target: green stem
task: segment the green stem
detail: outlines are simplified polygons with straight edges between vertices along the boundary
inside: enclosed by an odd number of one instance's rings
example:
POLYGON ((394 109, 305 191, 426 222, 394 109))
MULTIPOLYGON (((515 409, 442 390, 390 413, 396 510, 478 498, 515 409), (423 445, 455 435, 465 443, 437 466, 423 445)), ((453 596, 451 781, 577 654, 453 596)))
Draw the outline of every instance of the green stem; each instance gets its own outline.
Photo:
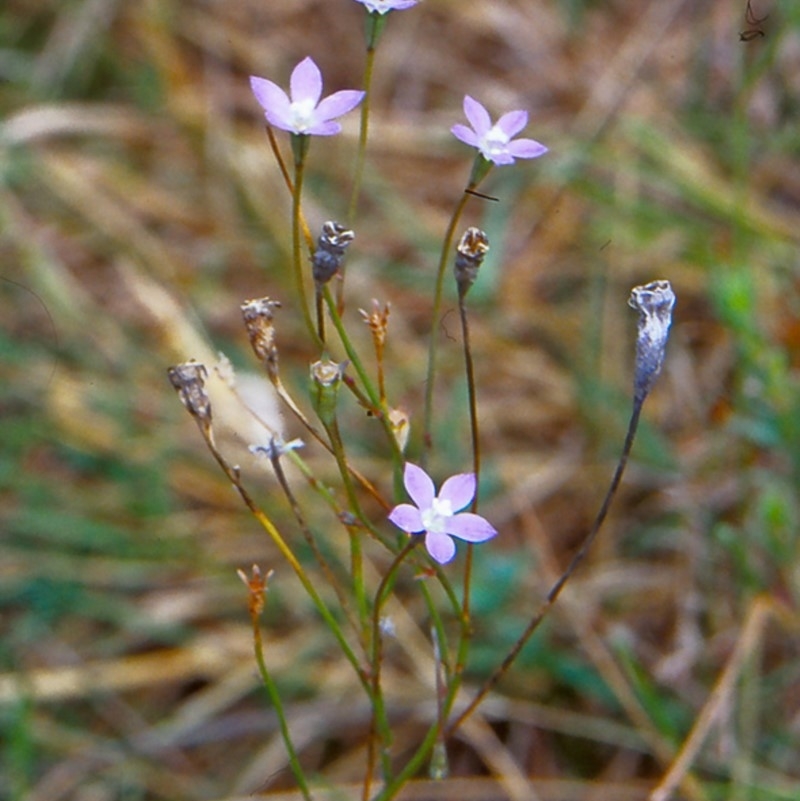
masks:
POLYGON ((351 228, 356 215, 363 177, 369 128, 369 119, 371 103, 371 89, 374 67, 376 48, 374 44, 369 44, 366 53, 366 60, 363 84, 365 95, 360 108, 360 125, 358 149, 352 190, 347 217, 349 227, 351 228))
POLYGON ((312 796, 292 740, 284 708, 277 688, 268 670, 263 652, 263 645, 259 623, 257 615, 252 615, 255 656, 260 676, 277 716, 282 739, 286 748, 292 772, 303 796, 306 801, 312 801, 312 796))
POLYGON ((427 463, 427 458, 433 444, 432 436, 434 383, 438 338, 442 300, 443 281, 455 231, 466 204, 470 196, 468 192, 475 189, 476 183, 472 180, 463 193, 452 215, 446 231, 438 265, 431 319, 432 323, 429 346, 424 412, 424 423, 423 432, 424 444, 421 461, 424 468, 427 463))
POLYGON ((293 552, 270 519, 256 504, 242 483, 238 469, 228 464, 206 432, 204 438, 209 449, 217 462, 230 480, 251 513, 270 537, 282 555, 290 565, 321 616, 331 631, 345 656, 353 667, 364 689, 369 697, 371 685, 355 653, 349 644, 339 624, 315 588, 313 583, 293 552))
MULTIPOLYGON (((381 769, 384 781, 389 781, 391 776, 391 762, 389 750, 392 738, 385 711, 381 686, 381 673, 383 650, 383 639, 380 625, 382 608, 394 583, 397 572, 401 564, 417 544, 419 540, 412 537, 403 549, 398 553, 380 582, 373 605, 372 626, 372 651, 371 664, 373 715, 373 730, 380 734, 381 769)), ((372 771, 372 764, 369 764, 366 776, 368 782, 372 771)))
MULTIPOLYGON (((361 629, 363 637, 368 627, 368 608, 363 569, 363 556, 359 531, 353 527, 348 527, 350 538, 351 562, 351 575, 361 629)), ((343 444, 338 425, 335 419, 330 423, 323 421, 342 480, 345 490, 350 511, 360 520, 366 519, 361 508, 351 477, 343 444)))
POLYGON ((292 196, 292 249, 293 269, 298 300, 306 326, 312 338, 317 344, 322 345, 311 316, 305 285, 303 263, 301 248, 301 201, 304 172, 305 156, 307 152, 309 136, 295 135, 292 140, 293 148, 295 155, 295 178, 292 196))
POLYGON ((351 609, 349 600, 344 589, 327 560, 320 550, 310 528, 289 484, 278 454, 270 455, 270 460, 279 483, 289 503, 293 513, 302 533, 325 577, 336 594, 344 614, 357 634, 359 631, 359 627, 356 622, 351 609))
POLYGON ((378 419, 384 430, 391 448, 395 472, 401 471, 403 462, 403 455, 397 442, 388 417, 388 411, 385 401, 381 400, 380 394, 374 386, 368 374, 358 353, 355 349, 344 325, 328 286, 323 287, 323 296, 328 307, 332 322, 335 328, 349 360, 352 364, 358 376, 364 391, 369 399, 378 419))

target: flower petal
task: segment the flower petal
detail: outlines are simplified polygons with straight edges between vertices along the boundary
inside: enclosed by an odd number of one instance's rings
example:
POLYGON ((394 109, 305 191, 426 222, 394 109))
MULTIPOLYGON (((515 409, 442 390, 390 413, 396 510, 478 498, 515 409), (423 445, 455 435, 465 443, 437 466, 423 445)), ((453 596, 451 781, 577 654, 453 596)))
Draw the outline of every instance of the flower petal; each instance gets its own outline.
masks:
POLYGON ((422 521, 420 512, 418 508, 410 504, 399 504, 389 514, 388 519, 402 530, 410 534, 417 533, 421 533, 425 528, 422 521))
POLYGON ((457 124, 451 127, 451 133, 462 142, 472 147, 478 147, 478 138, 476 133, 470 128, 462 124, 457 124))
POLYGON ((316 112, 317 117, 320 122, 326 122, 347 113, 357 106, 363 99, 365 92, 356 90, 342 90, 334 93, 320 101, 317 107, 316 112))
POLYGON ((455 555, 456 549, 455 544, 449 536, 445 534, 426 533, 425 546, 432 558, 441 564, 444 564, 452 560, 455 555))
POLYGON ((339 123, 331 121, 320 122, 310 126, 302 133, 310 135, 328 136, 335 135, 341 132, 342 127, 339 123))
POLYGON ((514 163, 514 157, 509 152, 507 147, 504 151, 494 151, 486 148, 482 148, 481 153, 488 161, 492 161, 495 165, 499 166, 508 165, 514 163))
POLYGON ((420 510, 426 510, 431 508, 435 497, 435 487, 433 482, 429 475, 421 468, 409 462, 405 464, 404 477, 404 485, 406 490, 411 498, 420 510))
POLYGON ((382 15, 392 10, 400 10, 413 7, 419 0, 356 0, 366 7, 368 11, 378 13, 382 15))
POLYGON ((474 473, 464 473, 455 475, 447 479, 442 486, 438 495, 439 499, 450 501, 453 512, 458 512, 463 509, 473 500, 476 490, 476 478, 474 473))
POLYGON ((470 124, 479 138, 489 131, 492 126, 490 115, 484 106, 468 95, 466 95, 463 102, 463 110, 470 124))
POLYGON ((460 513, 447 520, 446 527, 447 533, 469 542, 482 542, 493 537, 498 533, 490 523, 484 518, 479 515, 471 513, 460 513))
POLYGON ((307 57, 298 63, 292 72, 290 80, 290 94, 292 102, 301 102, 305 100, 311 100, 316 106, 322 93, 322 77, 319 69, 311 57, 307 57))
POLYGON ((528 112, 523 110, 514 110, 502 115, 495 126, 505 133, 509 139, 514 137, 518 133, 527 125, 528 119, 528 112))
POLYGON ((290 119, 290 100, 284 91, 272 81, 255 76, 250 76, 250 83, 254 96, 265 112, 270 122, 283 129, 290 119))
POLYGON ((536 158, 548 152, 548 148, 535 140, 522 138, 513 141, 509 143, 508 148, 509 152, 516 158, 536 158))

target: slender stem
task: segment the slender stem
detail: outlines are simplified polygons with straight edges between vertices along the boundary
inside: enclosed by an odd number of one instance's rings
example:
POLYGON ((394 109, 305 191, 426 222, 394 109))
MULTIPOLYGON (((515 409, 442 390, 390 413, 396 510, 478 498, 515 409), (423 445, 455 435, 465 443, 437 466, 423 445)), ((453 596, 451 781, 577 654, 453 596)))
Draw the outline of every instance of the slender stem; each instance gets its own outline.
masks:
POLYGON ((443 281, 455 231, 467 202, 470 196, 468 191, 475 189, 475 183, 471 182, 463 193, 452 215, 446 231, 438 264, 431 319, 432 323, 429 345, 426 386, 424 410, 424 419, 423 438, 424 444, 421 461, 424 468, 427 463, 427 458, 433 444, 432 438, 434 381, 443 287, 443 281))
MULTIPOLYGON (((332 453, 332 449, 330 444, 323 435, 311 422, 297 405, 278 376, 270 376, 279 398, 281 399, 314 439, 320 443, 325 449, 332 453)), ((377 489, 367 478, 352 466, 348 465, 348 469, 351 474, 358 482, 386 511, 390 511, 390 506, 377 489)), ((302 472, 311 480, 311 473, 306 466, 302 472)), ((292 458, 300 459, 295 454, 292 458)))
POLYGON ((286 748, 292 772, 303 796, 306 801, 312 801, 312 796, 292 740, 284 708, 277 688, 268 670, 264 656, 262 637, 257 614, 252 614, 252 620, 255 656, 260 676, 277 716, 282 739, 286 748))
POLYGON ((317 325, 317 336, 324 347, 326 341, 325 326, 323 300, 320 287, 315 287, 315 305, 317 325))
POLYGON ((369 128, 369 119, 371 103, 371 89, 374 67, 376 48, 374 44, 369 44, 366 51, 366 58, 363 87, 366 94, 360 106, 360 125, 358 149, 352 190, 348 210, 348 224, 352 226, 357 210, 363 176, 369 128))
POLYGON ((497 682, 506 672, 554 604, 565 585, 585 557, 604 523, 612 501, 617 491, 627 463, 635 437, 644 398, 635 398, 622 452, 602 504, 592 526, 567 567, 551 588, 544 601, 523 632, 501 663, 486 680, 470 703, 448 727, 447 733, 451 735, 477 707, 497 682))
POLYGON ((347 641, 338 622, 316 590, 313 583, 293 552, 270 519, 256 504, 242 483, 238 469, 231 466, 217 449, 209 434, 200 427, 206 443, 215 459, 232 483, 251 513, 268 534, 283 556, 292 568, 320 614, 330 629, 347 659, 353 667, 365 691, 369 695, 371 687, 368 678, 355 653, 347 641))
MULTIPOLYGON (((360 531, 353 527, 348 527, 350 538, 351 561, 350 568, 362 636, 366 633, 368 622, 368 609, 363 568, 363 555, 361 545, 360 531)), ((360 520, 366 520, 359 502, 348 467, 347 459, 338 425, 335 418, 332 423, 322 422, 329 437, 333 454, 338 466, 347 497, 350 511, 360 520)))
POLYGON ((319 549, 313 534, 289 485, 279 456, 276 454, 269 457, 279 483, 288 501, 305 539, 328 582, 335 592, 345 616, 349 621, 355 631, 359 633, 359 628, 353 615, 348 597, 325 557, 319 549))
MULTIPOLYGON (((281 153, 272 127, 267 124, 266 129, 270 146, 290 195, 294 196, 294 184, 292 180, 284 158, 281 153)), ((301 211, 300 216, 300 222, 309 252, 313 252, 313 239, 310 231, 301 211)))
POLYGON ((304 278, 303 261, 301 249, 301 199, 304 174, 304 154, 299 154, 295 160, 295 179, 292 197, 292 251, 293 269, 298 300, 306 326, 312 338, 317 344, 323 345, 314 326, 310 313, 304 278))
POLYGON ((328 286, 323 287, 323 294, 331 319, 346 353, 358 376, 375 413, 385 432, 391 449, 395 473, 401 470, 403 462, 403 456, 391 426, 386 405, 373 385, 360 357, 352 343, 336 307, 328 286))
MULTIPOLYGON (((476 386, 474 372, 474 365, 471 352, 469 333, 469 327, 465 301, 465 292, 459 290, 459 310, 461 323, 469 406, 471 439, 473 459, 473 470, 478 485, 479 481, 481 461, 479 433, 479 425, 477 411, 476 386)), ((472 511, 477 512, 478 496, 477 490, 472 505, 472 511)))
MULTIPOLYGON (((398 571, 402 563, 418 543, 418 538, 411 537, 405 546, 397 555, 381 580, 374 599, 372 617, 372 644, 371 667, 373 718, 371 729, 372 733, 380 735, 381 768, 384 781, 389 781, 391 776, 391 761, 388 749, 391 744, 391 731, 386 720, 381 684, 381 672, 383 657, 383 640, 381 628, 381 612, 390 590, 394 583, 398 571)), ((374 744, 370 742, 370 759, 366 773, 364 795, 368 796, 368 787, 372 773, 374 760, 374 744)))

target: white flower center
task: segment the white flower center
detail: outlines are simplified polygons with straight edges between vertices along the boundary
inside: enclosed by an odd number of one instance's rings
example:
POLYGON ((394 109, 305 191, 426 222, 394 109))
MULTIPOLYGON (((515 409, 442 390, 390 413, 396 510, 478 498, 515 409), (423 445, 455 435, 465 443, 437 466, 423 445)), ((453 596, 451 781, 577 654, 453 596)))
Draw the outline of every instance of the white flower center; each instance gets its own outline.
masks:
POLYGON ((316 103, 311 99, 305 99, 290 103, 290 111, 292 119, 296 132, 300 133, 311 127, 315 122, 315 115, 316 103))
POLYGON ((439 499, 438 497, 433 500, 431 507, 422 511, 421 514, 422 522, 426 531, 436 534, 445 533, 445 528, 447 519, 453 516, 452 504, 448 499, 439 499))
POLYGON ((485 134, 481 141, 480 146, 481 151, 488 157, 505 153, 508 149, 509 137, 500 129, 495 125, 485 134))

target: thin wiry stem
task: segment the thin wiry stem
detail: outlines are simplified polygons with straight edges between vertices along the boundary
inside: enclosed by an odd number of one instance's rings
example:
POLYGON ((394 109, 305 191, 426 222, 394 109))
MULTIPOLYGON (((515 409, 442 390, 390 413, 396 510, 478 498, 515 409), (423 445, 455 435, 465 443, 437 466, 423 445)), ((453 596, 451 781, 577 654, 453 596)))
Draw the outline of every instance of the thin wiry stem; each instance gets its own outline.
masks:
POLYGON ((444 277, 455 231, 467 202, 470 197, 469 191, 475 188, 474 183, 470 183, 462 195, 454 210, 446 231, 438 264, 431 318, 432 323, 429 346, 424 411, 423 446, 421 457, 422 466, 426 467, 428 455, 433 445, 432 429, 433 425, 433 402, 436 362, 444 277))
POLYGON ((294 190, 292 194, 292 254, 293 270, 298 301, 301 307, 301 312, 307 328, 312 338, 318 344, 322 346, 322 342, 314 326, 309 309, 303 270, 303 261, 301 247, 301 200, 304 172, 304 159, 302 156, 295 159, 295 175, 294 190))
POLYGON ((260 677, 276 713, 282 738, 288 755, 290 767, 304 799, 308 801, 312 801, 313 797, 308 786, 305 775, 299 760, 297 752, 294 746, 282 701, 278 689, 269 672, 264 655, 262 639, 258 616, 253 613, 252 622, 255 656, 260 677))
POLYGON ((468 705, 448 727, 447 734, 452 734, 477 707, 510 667, 524 646, 539 626, 559 596, 563 588, 587 554, 603 525, 625 470, 635 437, 641 412, 643 399, 637 398, 634 403, 623 448, 609 487, 599 511, 589 531, 567 567, 551 588, 539 609, 529 622, 525 629, 501 663, 486 680, 468 705))

